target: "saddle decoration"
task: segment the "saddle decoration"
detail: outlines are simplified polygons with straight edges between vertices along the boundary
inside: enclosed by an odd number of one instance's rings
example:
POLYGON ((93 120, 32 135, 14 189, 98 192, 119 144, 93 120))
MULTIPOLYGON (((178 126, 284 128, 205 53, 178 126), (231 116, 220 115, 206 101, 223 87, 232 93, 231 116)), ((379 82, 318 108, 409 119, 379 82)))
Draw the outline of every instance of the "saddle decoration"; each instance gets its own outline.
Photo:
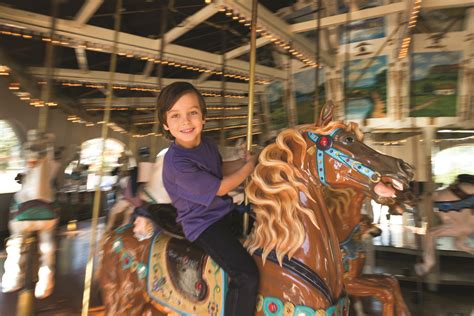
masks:
MULTIPOLYGON (((113 251, 120 256, 120 261, 122 264, 122 269, 129 269, 133 272, 136 272, 139 279, 141 280, 145 278, 148 273, 148 269, 145 263, 140 262, 126 251, 123 246, 123 242, 122 238, 118 237, 114 241, 112 245, 113 251)), ((130 223, 129 225, 125 225, 114 230, 119 234, 123 233, 126 229, 131 227, 130 223)))
POLYGON ((343 256, 343 265, 346 273, 349 269, 349 260, 356 259, 359 253, 364 251, 363 245, 361 241, 361 235, 360 226, 358 223, 353 229, 349 236, 343 241, 339 243, 343 256))
POLYGON ((440 201, 434 202, 434 205, 439 211, 444 212, 455 211, 459 211, 462 209, 474 209, 474 195, 470 195, 466 198, 461 200, 455 201, 440 201))
POLYGON ((262 295, 258 295, 257 300, 257 311, 259 312, 263 311, 265 316, 349 316, 349 299, 345 297, 340 298, 337 303, 325 309, 321 309, 315 310, 309 307, 300 305, 295 305, 289 302, 283 303, 280 299, 273 297, 263 297, 262 295))
POLYGON ((180 316, 197 315, 223 316, 225 298, 227 290, 227 274, 209 257, 202 251, 202 260, 195 254, 191 256, 187 255, 192 247, 185 247, 169 246, 173 243, 192 244, 184 240, 174 239, 164 233, 157 233, 154 237, 151 244, 149 262, 149 274, 147 280, 147 294, 154 302, 171 310, 180 316), (181 275, 172 275, 171 270, 181 275), (200 278, 195 278, 198 271, 200 278))
POLYGON ((379 173, 374 171, 368 167, 356 160, 348 156, 348 155, 333 147, 334 137, 342 128, 337 128, 329 135, 321 135, 311 132, 307 132, 308 137, 316 144, 317 152, 316 156, 317 164, 317 172, 320 180, 325 186, 329 186, 326 181, 324 161, 324 154, 328 155, 336 160, 352 169, 361 174, 367 177, 373 182, 378 182, 381 177, 379 173))

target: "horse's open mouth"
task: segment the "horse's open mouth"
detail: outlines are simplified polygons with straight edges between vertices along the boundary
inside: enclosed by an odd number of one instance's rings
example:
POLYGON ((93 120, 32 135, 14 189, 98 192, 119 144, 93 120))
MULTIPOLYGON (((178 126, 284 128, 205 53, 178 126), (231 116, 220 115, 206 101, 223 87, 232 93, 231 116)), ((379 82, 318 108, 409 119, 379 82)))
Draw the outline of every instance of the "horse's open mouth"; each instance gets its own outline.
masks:
POLYGON ((387 177, 385 176, 381 178, 381 180, 375 185, 374 190, 374 191, 378 196, 382 197, 386 197, 395 198, 396 196, 396 191, 394 190, 403 191, 404 187, 404 185, 401 181, 391 177, 387 177))

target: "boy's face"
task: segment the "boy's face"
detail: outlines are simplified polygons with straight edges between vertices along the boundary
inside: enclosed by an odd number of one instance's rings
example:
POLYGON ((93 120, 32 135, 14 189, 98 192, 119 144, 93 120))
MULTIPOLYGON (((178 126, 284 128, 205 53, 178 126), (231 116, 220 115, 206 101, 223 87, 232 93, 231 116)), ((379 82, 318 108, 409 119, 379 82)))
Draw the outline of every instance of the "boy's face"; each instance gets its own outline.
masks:
POLYGON ((175 138, 176 143, 185 148, 193 148, 199 145, 201 140, 201 134, 205 121, 203 118, 202 112, 199 103, 199 99, 195 93, 187 93, 180 97, 171 109, 166 112, 166 124, 164 124, 164 128, 170 132, 175 138))

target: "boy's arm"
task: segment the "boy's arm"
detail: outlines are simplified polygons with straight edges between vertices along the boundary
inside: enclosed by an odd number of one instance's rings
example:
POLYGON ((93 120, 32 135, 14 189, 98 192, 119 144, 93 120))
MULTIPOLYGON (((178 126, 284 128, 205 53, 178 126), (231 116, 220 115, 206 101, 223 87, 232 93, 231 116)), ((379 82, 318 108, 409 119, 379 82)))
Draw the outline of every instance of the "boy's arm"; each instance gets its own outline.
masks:
POLYGON ((255 165, 253 161, 247 161, 241 168, 234 172, 228 175, 224 176, 222 180, 219 188, 216 194, 218 196, 223 196, 238 186, 251 174, 253 170, 255 165))
POLYGON ((258 154, 254 154, 247 152, 246 162, 242 161, 233 166, 234 169, 232 173, 228 171, 232 171, 228 164, 225 165, 225 169, 223 171, 224 176, 222 180, 219 188, 216 194, 217 196, 221 196, 225 195, 240 185, 252 172, 257 162, 258 158, 258 154))

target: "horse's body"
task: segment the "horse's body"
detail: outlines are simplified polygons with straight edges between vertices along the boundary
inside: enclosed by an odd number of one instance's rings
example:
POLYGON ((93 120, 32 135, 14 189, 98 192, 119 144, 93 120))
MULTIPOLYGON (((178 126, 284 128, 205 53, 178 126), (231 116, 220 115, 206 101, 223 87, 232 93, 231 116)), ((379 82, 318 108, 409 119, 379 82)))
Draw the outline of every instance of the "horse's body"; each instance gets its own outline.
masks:
POLYGON ((40 257, 40 265, 38 273, 38 281, 35 288, 35 297, 44 298, 50 295, 54 286, 54 279, 55 247, 54 235, 58 220, 57 215, 51 207, 54 200, 54 191, 52 187, 52 182, 59 168, 59 164, 54 158, 54 152, 52 146, 52 136, 40 134, 29 130, 28 139, 24 146, 26 157, 27 167, 21 179, 22 187, 15 195, 10 208, 11 218, 9 222, 10 236, 6 246, 7 258, 5 262, 5 272, 2 278, 2 292, 10 292, 20 289, 24 284, 25 255, 21 249, 26 237, 33 233, 38 233, 38 249, 40 257))
POLYGON ((362 218, 361 211, 366 196, 362 193, 350 189, 344 190, 333 190, 329 188, 327 194, 325 194, 326 202, 330 211, 332 220, 336 230, 343 254, 343 259, 345 271, 344 278, 345 289, 349 295, 357 297, 375 297, 381 301, 383 305, 383 316, 397 315, 411 315, 402 296, 398 282, 393 276, 370 274, 362 274, 365 262, 365 252, 363 244, 362 236, 368 232, 372 224, 368 221, 362 218))
POLYGON ((474 234, 474 176, 465 175, 459 176, 457 181, 448 187, 434 192, 433 197, 434 206, 442 222, 442 224, 427 230, 424 241, 423 250, 423 263, 415 264, 415 269, 418 275, 423 275, 429 272, 435 264, 435 242, 437 237, 453 237, 455 246, 459 251, 463 251, 474 255, 474 248, 468 245, 468 241, 470 235, 474 234))
MULTIPOLYGON (((360 190, 371 196, 391 196, 396 193, 384 183, 392 182, 396 186, 406 187, 412 174, 408 166, 397 159, 379 154, 357 141, 353 131, 353 126, 340 123, 329 123, 326 119, 319 127, 305 126, 280 132, 275 143, 265 148, 261 154, 259 162, 246 189, 256 215, 254 227, 245 244, 252 254, 260 270, 260 284, 256 315, 284 312, 289 315, 298 315, 303 312, 343 315, 348 315, 348 301, 343 289, 344 278, 341 253, 337 235, 324 202, 322 185, 360 190)), ((222 297, 215 293, 225 293, 225 282, 209 288, 208 294, 198 298, 189 294, 201 291, 202 283, 195 283, 196 289, 185 289, 174 281, 173 266, 171 262, 149 266, 149 273, 153 273, 155 281, 140 276, 137 263, 133 270, 128 267, 129 261, 147 265, 149 258, 176 255, 176 251, 170 251, 170 239, 162 239, 169 244, 158 244, 158 248, 164 250, 148 254, 150 241, 137 242, 129 227, 111 233, 105 242, 101 281, 107 315, 149 315, 167 309, 182 314, 198 314, 223 315, 222 297), (151 298, 150 289, 155 290, 160 300, 155 303, 151 298), (128 263, 123 262, 128 257, 128 263)), ((207 275, 208 270, 201 270, 205 284, 212 284, 207 275)), ((210 267, 208 256, 202 257, 204 267, 210 267)), ((180 262, 191 261, 186 256, 178 257, 180 262)))

